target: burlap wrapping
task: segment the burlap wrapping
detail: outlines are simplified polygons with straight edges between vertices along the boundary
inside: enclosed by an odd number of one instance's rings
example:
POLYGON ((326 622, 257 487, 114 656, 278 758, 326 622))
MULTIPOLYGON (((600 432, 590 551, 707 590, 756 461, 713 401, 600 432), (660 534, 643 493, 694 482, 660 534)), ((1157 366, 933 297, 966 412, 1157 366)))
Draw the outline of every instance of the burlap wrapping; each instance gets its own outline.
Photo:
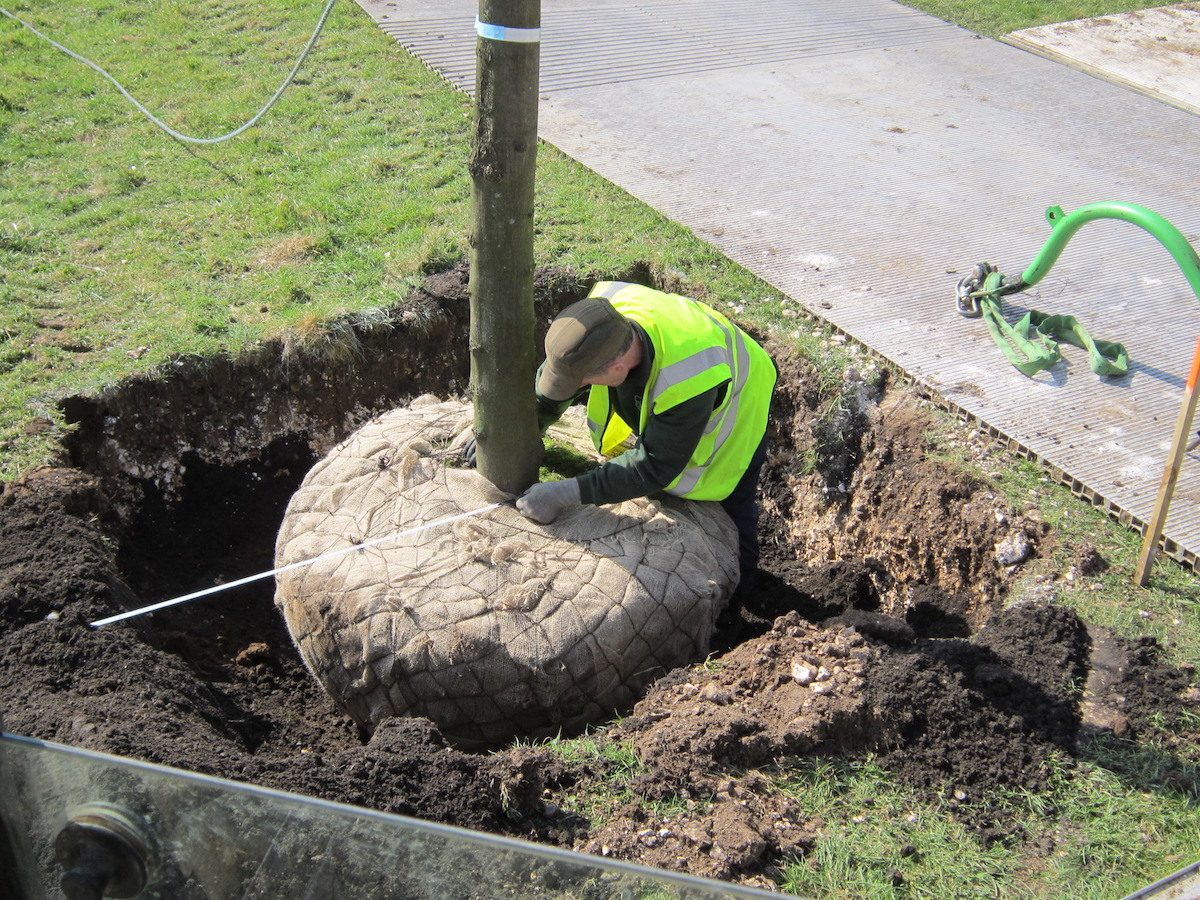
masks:
POLYGON ((277 574, 276 600, 307 667, 348 715, 368 730, 389 716, 410 715, 431 718, 448 738, 462 747, 495 746, 516 736, 539 737, 574 732, 629 709, 652 680, 669 670, 705 657, 715 623, 738 580, 736 529, 719 505, 661 496, 605 507, 584 506, 545 527, 525 518, 510 504, 447 524, 422 527, 505 499, 476 471, 446 464, 458 454, 447 450, 471 424, 471 409, 463 403, 427 401, 393 411, 367 424, 312 469, 288 506, 276 544, 277 568, 403 531, 404 536, 277 574))

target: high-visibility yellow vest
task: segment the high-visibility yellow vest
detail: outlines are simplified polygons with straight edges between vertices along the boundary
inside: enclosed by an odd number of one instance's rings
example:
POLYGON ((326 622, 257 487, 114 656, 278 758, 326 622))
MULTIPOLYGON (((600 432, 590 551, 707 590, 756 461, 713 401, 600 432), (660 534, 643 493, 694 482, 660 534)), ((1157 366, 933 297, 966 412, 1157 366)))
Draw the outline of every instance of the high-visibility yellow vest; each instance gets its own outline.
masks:
MULTIPOLYGON (((607 298, 617 310, 644 329, 656 350, 642 402, 638 432, 643 434, 649 413, 660 413, 729 381, 724 397, 713 412, 702 437, 683 471, 665 490, 674 495, 699 500, 724 500, 740 481, 766 430, 771 396, 777 375, 772 361, 764 349, 718 311, 689 298, 623 282, 599 282, 589 296, 607 298)), ((613 409, 608 387, 594 385, 589 393, 587 408, 588 426, 598 451, 609 457, 634 431, 613 409)))

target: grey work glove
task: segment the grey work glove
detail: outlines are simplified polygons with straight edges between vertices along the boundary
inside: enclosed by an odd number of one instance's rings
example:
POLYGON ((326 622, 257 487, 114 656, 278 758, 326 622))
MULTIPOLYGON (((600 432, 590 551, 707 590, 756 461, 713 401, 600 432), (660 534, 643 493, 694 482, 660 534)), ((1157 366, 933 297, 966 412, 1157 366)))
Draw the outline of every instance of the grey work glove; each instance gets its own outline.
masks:
POLYGON ((470 431, 466 439, 461 447, 461 453, 468 466, 474 468, 477 464, 477 444, 474 432, 470 431))
POLYGON ((562 480, 537 483, 528 489, 516 502, 517 509, 528 518, 543 524, 552 523, 562 512, 581 505, 580 487, 576 477, 562 480))

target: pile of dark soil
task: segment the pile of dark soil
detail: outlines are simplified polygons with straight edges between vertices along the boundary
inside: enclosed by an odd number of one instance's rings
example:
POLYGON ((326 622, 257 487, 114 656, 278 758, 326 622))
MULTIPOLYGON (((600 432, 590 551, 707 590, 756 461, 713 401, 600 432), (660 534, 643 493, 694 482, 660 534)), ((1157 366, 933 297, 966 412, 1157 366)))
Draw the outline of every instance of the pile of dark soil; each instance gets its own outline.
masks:
POLYGON ((125 387, 99 399, 72 401, 82 427, 72 447, 74 465, 31 472, 0 492, 0 709, 9 732, 279 789, 706 876, 769 887, 781 861, 810 850, 821 828, 755 770, 807 754, 874 754, 897 778, 943 804, 984 841, 1018 838, 997 799, 1008 789, 1040 790, 1054 755, 1073 753, 1087 714, 1132 733, 1196 700, 1191 675, 1163 665, 1151 643, 1104 642, 1122 661, 1086 700, 1079 688, 1092 673, 1093 632, 1071 611, 1052 602, 1004 604, 1016 568, 996 547, 1017 545, 1034 556, 1055 541, 1051 531, 1024 511, 1007 509, 981 482, 928 458, 929 414, 906 392, 877 383, 834 460, 801 468, 822 403, 814 374, 776 351, 782 372, 764 481, 763 568, 754 596, 719 638, 710 661, 665 675, 629 715, 595 737, 632 746, 643 768, 628 784, 633 799, 602 827, 564 809, 564 797, 612 774, 598 761, 569 766, 544 748, 523 746, 488 754, 461 753, 424 720, 391 720, 368 736, 340 714, 303 667, 273 603, 270 579, 100 629, 88 626, 95 619, 271 568, 274 534, 288 497, 325 445, 355 424, 329 415, 331 384, 348 383, 341 410, 356 408, 355 422, 406 396, 381 386, 373 403, 355 407, 352 393, 382 382, 368 371, 405 352, 404 341, 445 348, 443 370, 462 372, 463 278, 451 274, 427 284, 414 330, 366 355, 351 379, 311 371, 282 391, 271 385, 280 370, 257 359, 125 387), (244 408, 220 441, 202 437, 238 403, 257 409, 258 432, 244 408), (653 811, 668 797, 686 812, 668 820, 653 811), (319 405, 300 384, 322 386, 319 405))

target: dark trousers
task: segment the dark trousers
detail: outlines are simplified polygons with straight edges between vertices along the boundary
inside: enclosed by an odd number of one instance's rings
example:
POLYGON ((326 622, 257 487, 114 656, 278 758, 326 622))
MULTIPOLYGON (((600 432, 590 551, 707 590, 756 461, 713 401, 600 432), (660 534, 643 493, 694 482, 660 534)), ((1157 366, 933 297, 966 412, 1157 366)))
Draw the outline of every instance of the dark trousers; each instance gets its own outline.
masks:
POLYGON ((733 491, 721 504, 736 526, 738 534, 739 583, 735 591, 735 598, 742 600, 752 589, 760 555, 758 528, 760 510, 758 502, 758 482, 767 451, 767 439, 765 434, 743 476, 733 491))

